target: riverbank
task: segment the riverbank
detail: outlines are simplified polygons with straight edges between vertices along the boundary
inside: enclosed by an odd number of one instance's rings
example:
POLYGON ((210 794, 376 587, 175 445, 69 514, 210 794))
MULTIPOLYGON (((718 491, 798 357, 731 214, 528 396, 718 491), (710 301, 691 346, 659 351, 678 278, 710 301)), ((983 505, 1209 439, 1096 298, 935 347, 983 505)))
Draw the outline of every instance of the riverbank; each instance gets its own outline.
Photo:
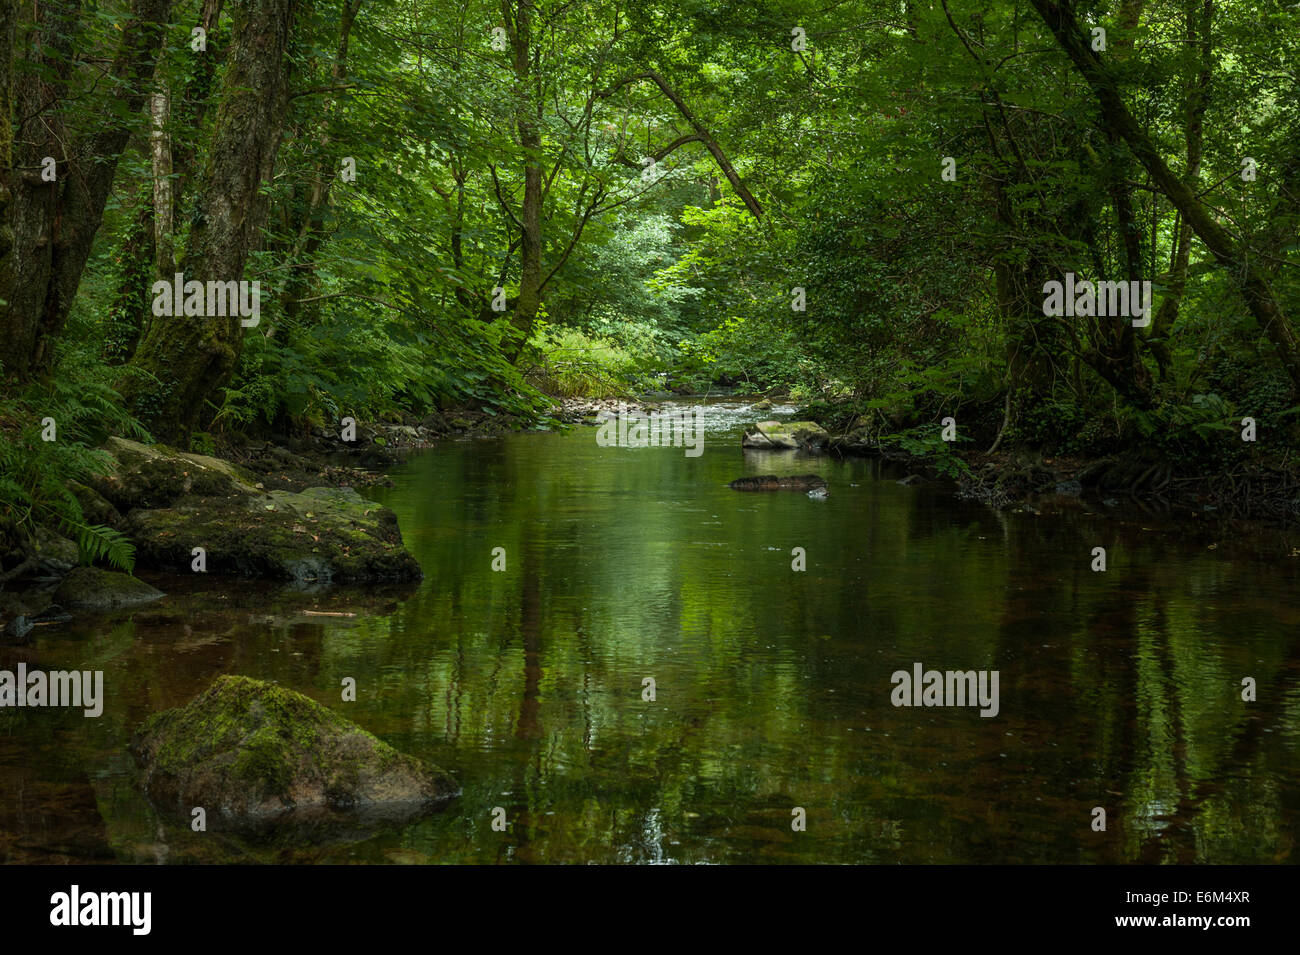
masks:
POLYGON ((1283 466, 1278 462, 1242 462, 1219 474, 1199 473, 1141 450, 1098 458, 1053 457, 1013 450, 996 452, 951 450, 917 453, 886 441, 871 442, 843 435, 831 438, 828 451, 841 456, 874 456, 903 466, 928 480, 948 483, 957 496, 999 509, 1030 504, 1044 496, 1093 498, 1109 506, 1130 505, 1150 514, 1179 515, 1211 515, 1278 526, 1291 526, 1300 522, 1300 468, 1283 466))

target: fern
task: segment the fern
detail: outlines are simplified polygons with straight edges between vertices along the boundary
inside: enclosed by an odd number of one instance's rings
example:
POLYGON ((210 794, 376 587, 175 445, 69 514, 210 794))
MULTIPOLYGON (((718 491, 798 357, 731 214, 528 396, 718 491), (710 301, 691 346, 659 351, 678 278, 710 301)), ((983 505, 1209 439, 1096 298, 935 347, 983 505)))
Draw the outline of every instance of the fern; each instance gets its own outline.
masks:
POLYGON ((66 523, 76 532, 82 563, 91 564, 99 560, 105 560, 114 568, 129 573, 133 571, 135 560, 135 547, 129 538, 123 533, 105 525, 79 524, 66 523))
POLYGON ((109 434, 122 434, 148 441, 148 432, 124 409, 121 398, 108 382, 117 372, 97 362, 93 355, 80 352, 64 356, 64 362, 75 362, 76 373, 56 371, 49 384, 35 384, 10 397, 0 399, 0 523, 0 559, 11 553, 34 554, 37 528, 59 528, 77 541, 82 562, 105 561, 112 566, 130 573, 135 563, 135 548, 124 534, 106 526, 89 524, 71 487, 94 474, 104 472, 111 458, 97 447, 109 434), (57 440, 44 440, 41 421, 52 417, 57 427, 57 440))

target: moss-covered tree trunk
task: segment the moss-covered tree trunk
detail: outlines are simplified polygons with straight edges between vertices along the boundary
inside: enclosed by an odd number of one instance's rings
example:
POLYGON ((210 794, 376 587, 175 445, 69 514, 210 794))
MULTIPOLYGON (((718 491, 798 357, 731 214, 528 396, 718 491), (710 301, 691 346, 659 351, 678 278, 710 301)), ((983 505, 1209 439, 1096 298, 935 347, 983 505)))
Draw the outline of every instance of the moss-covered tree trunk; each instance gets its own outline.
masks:
POLYGON ((22 126, 16 131, 18 175, 13 178, 14 282, 0 316, 0 358, 8 371, 22 380, 46 367, 52 356, 51 341, 63 328, 78 288, 113 184, 119 158, 137 124, 173 0, 135 0, 109 73, 109 90, 121 107, 92 124, 93 131, 76 138, 67 95, 82 15, 78 0, 48 0, 32 7, 36 62, 27 64, 17 81, 16 104, 22 126), (57 178, 52 182, 41 176, 47 157, 55 159, 57 178))
MULTIPOLYGON (((241 281, 248 253, 256 247, 269 209, 263 186, 270 181, 287 113, 289 68, 287 48, 299 0, 244 0, 231 5, 233 44, 223 84, 207 165, 198 185, 198 197, 184 259, 179 265, 187 281, 241 281)), ((159 439, 184 447, 203 416, 206 404, 228 381, 238 361, 244 334, 239 315, 222 317, 153 316, 132 364, 150 373, 157 382, 130 381, 123 386, 135 410, 159 439)))
MULTIPOLYGON (((13 265, 14 237, 11 218, 12 183, 14 174, 13 163, 13 130, 11 120, 14 109, 14 91, 13 60, 18 8, 16 0, 0 0, 0 336, 9 331, 3 320, 8 318, 6 304, 12 296, 15 276, 13 265)), ((0 342, 0 364, 5 361, 4 345, 0 342)), ((0 384, 5 377, 5 368, 0 367, 0 384)))

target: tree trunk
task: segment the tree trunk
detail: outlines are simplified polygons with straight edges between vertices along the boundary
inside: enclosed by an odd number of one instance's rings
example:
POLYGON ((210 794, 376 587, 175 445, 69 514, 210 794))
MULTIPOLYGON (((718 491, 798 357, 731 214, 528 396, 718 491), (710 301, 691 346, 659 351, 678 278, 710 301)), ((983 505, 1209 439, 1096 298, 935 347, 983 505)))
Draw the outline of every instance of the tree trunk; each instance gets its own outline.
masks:
POLYGON ((169 125, 170 95, 164 87, 152 93, 151 110, 152 123, 150 136, 153 184, 153 214, 155 271, 158 276, 170 276, 174 270, 173 230, 172 160, 169 125))
MULTIPOLYGON (((14 111, 14 91, 13 60, 18 10, 17 4, 8 0, 0 0, 0 336, 7 336, 9 329, 7 321, 7 304, 12 298, 16 274, 14 270, 14 234, 11 217, 15 170, 13 166, 13 129, 11 121, 14 111)), ((8 354, 3 341, 0 341, 0 386, 6 375, 8 354)))
MULTIPOLYGON (((541 160, 542 139, 541 124, 542 99, 539 78, 532 60, 532 12, 530 0, 516 0, 512 27, 508 27, 516 82, 516 100, 515 119, 524 161, 524 194, 520 217, 520 289, 513 307, 512 322, 520 337, 508 354, 510 362, 515 362, 530 337, 541 303, 543 237, 542 230, 543 180, 541 160)), ((504 11, 510 24, 511 0, 503 0, 504 11)))
MULTIPOLYGON (((182 267, 186 281, 241 281, 248 253, 256 246, 269 209, 261 188, 271 177, 287 112, 289 67, 286 52, 299 0, 244 0, 233 5, 233 41, 208 159, 182 267)), ((123 386, 136 412, 161 440, 185 447, 204 413, 206 404, 230 379, 242 350, 243 334, 240 316, 203 317, 155 316, 132 363, 156 377, 156 382, 145 386, 132 378, 123 386)))
POLYGON ((12 232, 12 281, 0 310, 0 361, 6 374, 22 382, 31 380, 35 358, 41 351, 41 318, 52 272, 52 249, 59 183, 41 180, 42 161, 47 155, 63 162, 60 171, 66 178, 66 135, 60 107, 65 97, 79 12, 79 0, 52 0, 23 10, 33 32, 31 48, 34 59, 14 82, 14 114, 21 119, 14 131, 13 170, 9 209, 12 232))
POLYGON ((119 156, 127 144, 145 100, 145 88, 152 75, 172 0, 135 0, 111 69, 111 94, 124 104, 95 132, 72 144, 61 109, 73 60, 80 10, 78 0, 50 0, 35 7, 45 71, 33 70, 24 75, 18 106, 26 122, 18 137, 26 143, 21 164, 25 169, 15 207, 15 263, 18 279, 3 320, 3 359, 8 370, 23 378, 47 368, 52 354, 49 342, 62 330, 79 286, 114 180, 119 156), (49 183, 39 176, 45 157, 54 157, 59 180, 49 183))
MULTIPOLYGON (((1211 30, 1213 14, 1213 0, 1188 0, 1185 4, 1185 25, 1188 44, 1200 49, 1200 62, 1196 75, 1189 81, 1186 106, 1185 135, 1186 178, 1194 190, 1198 184, 1203 153, 1204 116, 1209 104, 1209 91, 1213 67, 1211 30)), ((1185 290, 1190 257, 1192 229, 1186 217, 1180 216, 1173 261, 1165 298, 1153 318, 1150 334, 1152 351, 1160 367, 1162 378, 1167 375, 1171 360, 1167 340, 1177 320, 1181 299, 1185 290)))

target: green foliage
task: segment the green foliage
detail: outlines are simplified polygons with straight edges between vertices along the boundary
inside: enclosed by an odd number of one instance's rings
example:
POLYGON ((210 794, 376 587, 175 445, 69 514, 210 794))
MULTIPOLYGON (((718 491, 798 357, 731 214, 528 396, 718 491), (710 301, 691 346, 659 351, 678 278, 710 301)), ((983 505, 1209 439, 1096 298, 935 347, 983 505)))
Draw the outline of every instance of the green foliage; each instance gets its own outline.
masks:
POLYGON ((0 503, 7 518, 3 528, 9 550, 31 554, 38 526, 56 529, 76 539, 84 563, 102 560, 129 573, 134 564, 134 546, 117 530, 88 522, 71 485, 106 470, 110 460, 106 452, 96 449, 110 433, 148 440, 150 435, 122 408, 119 394, 105 382, 113 373, 84 351, 78 350, 62 357, 64 373, 56 373, 49 384, 34 384, 12 398, 0 398, 0 503), (44 440, 52 421, 54 440, 44 440))
POLYGON ((639 368, 636 356, 611 338, 584 334, 581 330, 538 323, 533 343, 537 353, 536 363, 528 378, 546 393, 568 397, 608 398, 625 395, 635 389, 639 368))
MULTIPOLYGON (((938 470, 944 476, 953 479, 969 475, 970 470, 966 462, 953 453, 955 442, 943 441, 941 425, 927 424, 910 430, 882 436, 881 445, 895 447, 921 459, 938 470)), ((970 440, 959 435, 957 442, 970 440)))
POLYGON ((119 531, 104 525, 78 524, 68 522, 78 533, 77 539, 83 562, 89 564, 104 560, 117 569, 129 573, 134 569, 135 551, 134 545, 126 535, 119 531))

